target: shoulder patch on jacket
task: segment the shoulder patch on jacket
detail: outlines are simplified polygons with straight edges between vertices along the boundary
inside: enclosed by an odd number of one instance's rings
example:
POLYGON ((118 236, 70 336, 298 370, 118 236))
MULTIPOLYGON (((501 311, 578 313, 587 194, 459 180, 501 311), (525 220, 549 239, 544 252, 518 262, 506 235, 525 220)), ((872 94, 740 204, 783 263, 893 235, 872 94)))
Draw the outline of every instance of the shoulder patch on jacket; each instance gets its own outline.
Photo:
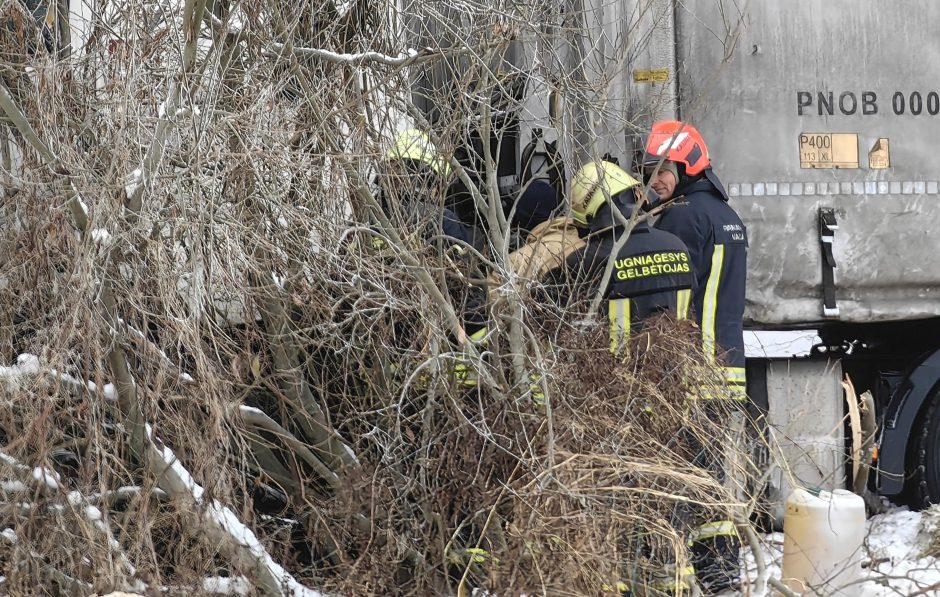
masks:
POLYGON ((747 238, 746 227, 741 223, 728 222, 724 223, 714 223, 714 234, 716 244, 747 244, 747 238))

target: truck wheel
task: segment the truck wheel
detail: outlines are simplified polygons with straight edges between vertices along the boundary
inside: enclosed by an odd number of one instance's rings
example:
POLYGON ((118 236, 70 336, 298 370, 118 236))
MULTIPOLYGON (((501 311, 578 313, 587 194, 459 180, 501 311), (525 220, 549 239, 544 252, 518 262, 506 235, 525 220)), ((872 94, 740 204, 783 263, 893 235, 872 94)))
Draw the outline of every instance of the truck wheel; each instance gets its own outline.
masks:
POLYGON ((934 504, 940 503, 940 393, 934 393, 927 409, 915 426, 912 437, 913 445, 913 457, 911 461, 913 468, 909 481, 909 494, 912 506, 919 509, 934 504))

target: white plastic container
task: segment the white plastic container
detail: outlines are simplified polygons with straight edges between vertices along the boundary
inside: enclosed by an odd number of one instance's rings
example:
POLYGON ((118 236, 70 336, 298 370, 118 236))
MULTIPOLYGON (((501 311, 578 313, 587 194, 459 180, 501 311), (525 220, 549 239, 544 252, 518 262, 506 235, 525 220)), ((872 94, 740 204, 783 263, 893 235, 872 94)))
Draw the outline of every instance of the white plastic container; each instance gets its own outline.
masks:
POLYGON ((782 566, 783 582, 791 589, 801 595, 833 595, 850 596, 858 593, 858 585, 850 584, 861 578, 862 549, 865 530, 865 508, 863 499, 852 492, 840 489, 831 492, 821 491, 818 496, 799 488, 793 491, 786 501, 784 524, 784 550, 782 566))

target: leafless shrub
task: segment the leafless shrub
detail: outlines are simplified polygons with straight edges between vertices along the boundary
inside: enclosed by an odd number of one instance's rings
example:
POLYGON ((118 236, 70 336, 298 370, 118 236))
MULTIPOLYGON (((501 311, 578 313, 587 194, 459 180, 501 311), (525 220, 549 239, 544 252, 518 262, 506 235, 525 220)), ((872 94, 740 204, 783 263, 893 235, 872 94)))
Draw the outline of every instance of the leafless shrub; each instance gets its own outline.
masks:
MULTIPOLYGON (((345 594, 430 594, 482 586, 494 592, 594 593, 639 569, 684 557, 677 503, 732 508, 737 499, 694 463, 698 444, 720 445, 722 431, 686 393, 692 382, 712 375, 686 335, 664 322, 639 338, 625 363, 608 355, 600 328, 572 329, 571 317, 536 304, 506 269, 510 230, 501 215, 491 156, 459 170, 480 213, 485 241, 468 268, 416 238, 412 222, 383 214, 369 180, 401 118, 423 119, 411 92, 418 88, 440 108, 428 124, 444 156, 500 124, 499 112, 518 106, 524 74, 506 61, 508 47, 527 36, 548 35, 536 25, 551 17, 540 3, 417 3, 400 12, 370 0, 347 3, 193 2, 96 3, 84 33, 44 32, 16 2, 3 5, 14 25, 3 30, 2 146, 4 197, 0 215, 0 346, 5 364, 0 414, 4 593, 27 594, 41 584, 49 593, 168 590, 190 595, 252 584, 260 593, 304 595, 304 585, 345 594), (501 280, 485 346, 461 342, 461 304, 485 269, 501 280), (440 35, 412 53, 401 29, 432 22, 440 35), (451 372, 458 358, 480 373, 472 390, 454 384, 451 372), (419 86, 420 66, 450 72, 449 86, 419 86), (548 384, 547 408, 533 403, 529 386, 540 375, 548 384)), ((588 83, 573 76, 566 83, 576 102, 595 98, 588 83)))

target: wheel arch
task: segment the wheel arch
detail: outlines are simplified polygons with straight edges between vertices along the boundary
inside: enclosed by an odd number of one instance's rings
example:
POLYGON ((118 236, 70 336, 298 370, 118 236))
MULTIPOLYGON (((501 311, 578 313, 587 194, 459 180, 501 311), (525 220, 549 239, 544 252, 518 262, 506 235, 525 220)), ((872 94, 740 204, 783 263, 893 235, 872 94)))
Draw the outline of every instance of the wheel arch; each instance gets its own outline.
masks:
POLYGON ((893 393, 881 421, 878 462, 875 479, 876 488, 880 494, 890 496, 901 494, 904 490, 907 473, 907 467, 913 433, 922 415, 929 407, 931 399, 940 391, 940 348, 918 358, 893 393))

